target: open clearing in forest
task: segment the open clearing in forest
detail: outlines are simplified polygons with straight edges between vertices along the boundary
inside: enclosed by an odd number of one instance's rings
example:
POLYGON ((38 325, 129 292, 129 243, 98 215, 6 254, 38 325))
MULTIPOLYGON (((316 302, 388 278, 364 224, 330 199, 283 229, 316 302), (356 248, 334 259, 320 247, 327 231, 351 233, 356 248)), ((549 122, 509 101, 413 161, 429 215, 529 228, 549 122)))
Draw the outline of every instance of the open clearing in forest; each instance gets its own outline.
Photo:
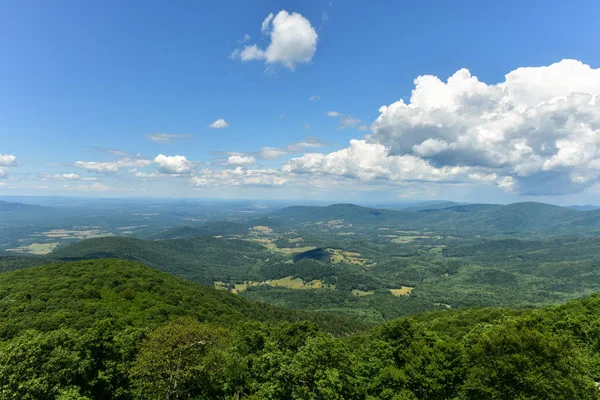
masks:
POLYGON ((98 229, 89 229, 94 227, 84 227, 85 229, 75 229, 71 230, 63 229, 54 229, 49 231, 43 232, 43 235, 49 238, 70 239, 85 239, 101 237, 108 236, 113 236, 113 233, 104 232, 98 229))
POLYGON ((8 251, 23 253, 33 254, 38 255, 43 255, 48 254, 60 244, 57 241, 52 243, 33 243, 28 245, 22 246, 16 248, 6 249, 8 251))
POLYGON ((268 234, 272 233, 272 229, 267 226, 253 226, 251 229, 251 233, 258 234, 268 234))
POLYGON ((256 238, 254 239, 244 239, 247 240, 257 242, 261 244, 265 247, 270 251, 281 254, 287 255, 291 255, 308 251, 315 249, 317 247, 313 246, 296 247, 288 248, 279 248, 276 243, 274 243, 272 239, 266 238, 256 238))
POLYGON ((395 296, 399 297, 401 296, 410 295, 414 288, 412 287, 407 287, 403 286, 399 289, 389 289, 391 293, 395 296))
POLYGON ((358 265, 362 265, 369 261, 365 258, 361 257, 361 253, 355 252, 345 251, 341 249, 336 249, 328 248, 326 249, 331 255, 331 261, 333 264, 342 263, 358 265))
POLYGON ((301 290, 313 289, 332 288, 331 286, 325 285, 321 280, 314 280, 309 282, 305 282, 299 278, 293 278, 292 276, 288 276, 279 279, 269 280, 262 282, 250 281, 246 281, 243 283, 235 283, 233 288, 228 288, 224 282, 214 282, 215 288, 222 289, 226 289, 235 294, 238 294, 248 289, 248 287, 263 285, 274 287, 282 287, 290 289, 301 290))

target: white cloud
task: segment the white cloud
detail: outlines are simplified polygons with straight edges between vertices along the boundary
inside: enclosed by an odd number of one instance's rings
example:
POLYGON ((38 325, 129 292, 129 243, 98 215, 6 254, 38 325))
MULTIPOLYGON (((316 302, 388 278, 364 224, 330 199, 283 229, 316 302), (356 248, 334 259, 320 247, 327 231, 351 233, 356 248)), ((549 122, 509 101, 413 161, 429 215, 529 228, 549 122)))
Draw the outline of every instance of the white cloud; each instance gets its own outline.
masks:
POLYGON ((231 165, 247 165, 254 164, 256 161, 254 157, 250 156, 245 156, 233 155, 228 158, 227 163, 231 165))
POLYGON ((363 131, 369 130, 369 127, 363 123, 360 119, 352 116, 343 114, 336 111, 330 111, 325 114, 327 117, 339 118, 339 122, 338 129, 343 129, 348 127, 363 131))
POLYGON ((11 154, 0 154, 0 167, 4 167, 15 166, 17 165, 16 156, 15 156, 11 154))
POLYGON ((238 43, 244 43, 250 40, 251 38, 252 37, 248 34, 245 34, 243 38, 239 40, 238 39, 238 43))
POLYGON ((288 180, 286 173, 280 170, 270 169, 253 169, 247 170, 239 166, 234 169, 215 170, 207 169, 201 171, 190 179, 190 183, 196 187, 214 187, 221 188, 224 186, 254 186, 277 187, 286 184, 288 180))
POLYGON ((317 95, 312 95, 314 96, 310 96, 309 99, 310 101, 314 101, 321 100, 321 96, 317 95))
POLYGON ((406 155, 390 156, 388 149, 383 145, 354 139, 350 141, 350 147, 329 154, 309 153, 297 158, 292 159, 284 168, 285 171, 295 173, 305 173, 321 175, 331 175, 356 179, 364 182, 374 180, 399 181, 454 181, 469 170, 459 167, 449 167, 435 168, 424 160, 412 155, 406 155))
POLYGON ((0 178, 5 178, 7 174, 7 169, 2 167, 0 167, 0 178))
POLYGON ((247 46, 242 50, 237 49, 232 53, 231 57, 233 58, 237 57, 233 54, 239 54, 240 59, 243 61, 247 61, 261 59, 265 58, 265 54, 263 50, 259 49, 256 44, 247 46), (237 51, 239 53, 234 53, 237 51))
POLYGON ((264 147, 258 152, 258 156, 260 159, 269 160, 273 160, 277 159, 282 156, 288 154, 288 152, 284 150, 276 148, 268 147, 264 147))
POLYGON ((155 134, 147 134, 146 137, 149 140, 160 143, 166 143, 171 142, 176 139, 183 138, 187 138, 193 136, 189 134, 171 134, 157 133, 155 134))
MULTIPOLYGON (((505 190, 527 195, 548 195, 574 193, 600 181, 600 71, 575 60, 564 60, 546 67, 519 68, 507 74, 504 83, 489 85, 480 81, 466 69, 459 70, 445 82, 434 76, 426 75, 415 79, 415 86, 408 104, 402 100, 380 108, 380 115, 371 126, 372 132, 362 140, 352 141, 349 148, 328 154, 310 154, 291 160, 286 168, 291 171, 348 176, 363 180, 384 179, 400 182, 410 180, 493 183, 505 190)), ((369 128, 350 117, 337 112, 328 112, 328 116, 340 118, 340 127, 352 126, 362 129, 369 128)))
POLYGON ((81 179, 79 175, 74 173, 63 173, 65 174, 44 175, 41 176, 42 180, 49 180, 47 179, 54 180, 77 180, 81 179))
POLYGON ((186 174, 190 172, 193 166, 193 164, 184 156, 179 155, 171 156, 166 156, 162 154, 158 154, 153 161, 158 165, 158 171, 165 174, 186 174))
POLYGON ((271 12, 263 21, 261 27, 261 32, 270 37, 270 42, 266 49, 261 49, 255 44, 245 46, 242 50, 237 49, 231 55, 232 58, 239 58, 243 61, 256 60, 264 60, 268 64, 274 64, 278 63, 283 65, 290 70, 294 70, 296 64, 301 63, 307 63, 311 61, 316 51, 318 36, 315 30, 308 20, 300 14, 296 13, 290 13, 282 9, 275 17, 271 12))
POLYGON ((304 140, 288 144, 285 148, 286 153, 295 153, 300 152, 308 148, 322 148, 330 144, 314 136, 307 136, 304 140))
POLYGON ((149 173, 139 171, 135 168, 128 171, 136 177, 148 179, 146 178, 153 178, 158 176, 160 175, 155 172, 149 173))
POLYGON ((222 129, 227 127, 230 125, 223 119, 217 119, 216 121, 209 125, 209 127, 217 129, 222 129))
POLYGON ((274 13, 270 13, 263 21, 261 25, 261 32, 266 35, 270 33, 269 32, 270 25, 274 17, 274 13))
POLYGON ((0 182, 0 188, 8 188, 9 186, 8 184, 4 182, 0 182))
POLYGON ((92 190, 99 191, 103 191, 110 190, 110 188, 99 182, 95 182, 97 183, 92 184, 90 188, 92 190))
POLYGON ((101 152, 109 153, 110 154, 121 157, 129 157, 132 155, 131 154, 125 151, 117 149, 106 148, 98 146, 93 146, 92 148, 94 151, 101 152))
POLYGON ((79 161, 75 162, 74 166, 85 170, 91 172, 106 174, 113 174, 123 168, 142 167, 152 164, 152 161, 145 159, 136 159, 125 158, 111 161, 93 161, 89 162, 79 161))

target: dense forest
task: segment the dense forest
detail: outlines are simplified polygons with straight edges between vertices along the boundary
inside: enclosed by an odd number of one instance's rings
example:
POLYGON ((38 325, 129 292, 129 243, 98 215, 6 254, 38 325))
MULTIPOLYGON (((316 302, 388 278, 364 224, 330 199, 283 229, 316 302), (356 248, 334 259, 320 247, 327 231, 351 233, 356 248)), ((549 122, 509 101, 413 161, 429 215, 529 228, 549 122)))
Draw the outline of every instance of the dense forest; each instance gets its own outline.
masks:
MULTIPOLYGON (((237 293, 247 298, 280 306, 308 311, 325 311, 360 319, 366 323, 380 323, 419 312, 462 307, 541 307, 564 302, 600 291, 600 239, 592 237, 530 239, 506 238, 438 238, 432 235, 422 237, 408 236, 398 237, 408 243, 386 242, 387 237, 356 238, 343 240, 328 234, 322 239, 311 239, 310 232, 301 236, 297 233, 254 236, 251 232, 245 236, 222 237, 204 236, 148 240, 122 237, 92 238, 58 248, 46 256, 8 255, 0 258, 0 271, 45 264, 87 259, 110 258, 133 260, 197 283, 220 286, 231 290, 242 287, 237 293), (300 279, 303 283, 318 282, 319 286, 305 286, 299 291, 298 286, 270 283, 282 279, 300 279), (413 288, 409 296, 394 296, 391 291, 403 287, 413 288)), ((268 220, 261 223, 270 223, 274 230, 278 223, 268 220)), ((190 229, 177 229, 179 233, 190 233, 190 229)))
POLYGON ((231 294, 192 283, 130 261, 100 259, 26 268, 0 274, 0 399, 242 399, 598 399, 600 393, 595 382, 600 382, 600 296, 595 295, 559 306, 540 309, 475 308, 420 314, 370 328, 332 315, 300 313, 259 304, 231 294))

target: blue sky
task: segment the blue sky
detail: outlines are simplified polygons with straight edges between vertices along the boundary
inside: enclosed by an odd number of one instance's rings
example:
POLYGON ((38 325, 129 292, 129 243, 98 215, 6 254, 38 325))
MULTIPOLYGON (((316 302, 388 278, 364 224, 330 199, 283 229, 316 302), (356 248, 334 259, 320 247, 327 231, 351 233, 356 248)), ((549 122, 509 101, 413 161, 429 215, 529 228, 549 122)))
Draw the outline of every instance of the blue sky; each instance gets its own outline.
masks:
POLYGON ((563 2, 556 1, 500 2, 455 1, 385 2, 333 1, 238 1, 207 2, 103 1, 5 1, 0 19, 0 195, 171 196, 352 200, 356 201, 441 198, 468 201, 507 202, 533 199, 557 203, 597 203, 600 177, 600 83, 600 54, 597 50, 599 4, 595 1, 563 2), (209 126, 222 118, 220 129, 209 126), (571 93, 587 94, 583 100, 571 93))

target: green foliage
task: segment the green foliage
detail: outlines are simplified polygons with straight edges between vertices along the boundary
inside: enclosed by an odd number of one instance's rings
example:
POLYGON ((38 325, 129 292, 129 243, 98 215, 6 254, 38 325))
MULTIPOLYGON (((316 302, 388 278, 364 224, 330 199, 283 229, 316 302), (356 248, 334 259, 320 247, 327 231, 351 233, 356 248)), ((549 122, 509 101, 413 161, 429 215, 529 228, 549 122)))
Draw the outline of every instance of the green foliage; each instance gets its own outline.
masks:
POLYGON ((510 320, 499 326, 491 326, 484 329, 476 337, 470 338, 473 343, 466 352, 466 366, 469 372, 463 386, 462 397, 466 399, 513 399, 517 398, 538 399, 597 399, 599 394, 590 375, 585 356, 574 345, 572 339, 563 335, 539 331, 534 322, 528 319, 510 320))
POLYGON ((595 385, 600 373, 600 294, 547 309, 512 310, 496 308, 449 310, 398 319, 353 335, 334 336, 319 327, 320 320, 299 322, 293 312, 279 313, 279 309, 254 303, 227 293, 202 287, 128 261, 98 260, 31 268, 0 275, 0 327, 5 334, 0 342, 0 399, 113 399, 124 400, 178 398, 211 399, 457 399, 600 399, 600 392, 595 385), (163 318, 154 318, 153 307, 165 310, 163 318), (153 302, 137 304, 140 299, 153 302), (78 290, 82 293, 69 301, 78 290))
POLYGON ((303 313, 255 303, 229 293, 193 283, 130 261, 107 259, 83 261, 29 268, 2 274, 0 281, 0 337, 11 337, 26 329, 49 331, 65 327, 84 329, 93 325, 94 321, 109 318, 121 326, 155 327, 177 316, 193 316, 203 321, 229 324, 248 319, 274 322, 283 320, 292 321, 310 319, 326 329, 335 332, 353 332, 361 327, 359 323, 331 315, 303 313))
POLYGON ((222 370, 225 365, 222 350, 226 332, 202 324, 188 317, 174 321, 152 332, 141 347, 129 374, 137 397, 147 399, 192 398, 214 398, 220 394, 219 382, 217 377, 223 374, 222 370))

